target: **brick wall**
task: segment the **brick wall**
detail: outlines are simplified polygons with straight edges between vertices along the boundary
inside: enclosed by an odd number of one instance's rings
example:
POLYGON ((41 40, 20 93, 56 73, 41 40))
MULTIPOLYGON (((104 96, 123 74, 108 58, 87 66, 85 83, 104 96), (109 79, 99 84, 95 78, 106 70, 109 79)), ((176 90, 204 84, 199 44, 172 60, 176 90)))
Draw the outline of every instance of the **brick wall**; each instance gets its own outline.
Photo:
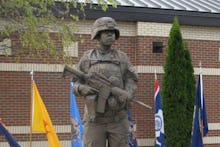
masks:
MULTIPOLYGON (((22 128, 20 132, 17 130, 12 130, 16 139, 23 144, 29 141, 29 132, 28 127, 30 124, 30 110, 31 88, 31 77, 29 72, 33 69, 27 69, 31 63, 31 67, 35 68, 35 73, 34 78, 37 84, 39 91, 48 111, 54 125, 58 127, 63 127, 58 133, 59 139, 65 144, 70 138, 69 127, 70 123, 69 98, 69 85, 70 79, 61 79, 63 60, 53 61, 51 57, 46 54, 38 58, 27 58, 21 57, 18 64, 13 57, 0 56, 0 116, 9 128, 22 128), (44 64, 48 64, 48 62, 52 63, 46 68, 36 68, 44 64), (51 67, 54 66, 58 65, 56 69, 51 67), (11 65, 4 66, 9 63, 11 65)), ((161 31, 154 35, 156 31, 153 31, 155 24, 150 24, 142 22, 137 24, 133 23, 118 22, 121 29, 121 36, 114 46, 114 48, 120 49, 127 53, 131 61, 135 66, 139 66, 139 78, 137 96, 139 100, 153 107, 154 85, 154 71, 145 70, 145 67, 159 67, 161 70, 165 60, 165 49, 167 44, 169 28, 171 24, 156 24, 157 27, 162 26, 161 31), (165 46, 162 53, 152 53, 152 42, 157 40, 162 41, 165 46), (151 29, 152 34, 147 30, 151 29)), ((192 58, 193 67, 197 68, 200 61, 207 74, 203 74, 204 91, 209 123, 213 124, 208 136, 213 138, 206 138, 205 141, 207 147, 211 147, 220 146, 219 142, 214 140, 219 136, 220 126, 220 111, 218 111, 220 104, 219 98, 220 96, 220 74, 218 69, 220 68, 219 58, 220 38, 218 41, 218 35, 213 36, 213 38, 200 37, 204 32, 207 33, 207 31, 202 31, 198 39, 186 33, 186 39, 188 43, 192 58)), ((133 104, 132 109, 133 118, 136 125, 136 133, 139 140, 140 146, 148 146, 152 145, 155 134, 154 131, 154 109, 149 110, 137 104, 133 104)), ((82 32, 83 42, 78 41, 78 57, 72 57, 73 64, 77 63, 83 52, 96 46, 96 42, 91 42, 89 32, 84 30, 86 32, 82 32)), ((22 48, 18 40, 17 34, 11 37, 12 41, 12 53, 23 49, 22 48)), ((33 141, 46 140, 45 135, 41 134, 33 134, 33 141)), ((77 98, 77 101, 81 115, 83 114, 83 99, 77 98)), ((58 49, 63 48, 59 40, 55 38, 58 49)), ((162 82, 163 72, 158 72, 158 80, 162 82)), ((212 34, 214 28, 210 28, 210 34, 212 34)), ((86 25, 91 24, 90 20, 89 22, 82 24, 86 25)), ((188 30, 189 27, 185 26, 183 30, 188 30)), ((1 135, 0 140, 6 141, 1 135)), ((207 30, 207 27, 198 30, 207 30)), ((54 32, 51 36, 55 36, 54 32)))

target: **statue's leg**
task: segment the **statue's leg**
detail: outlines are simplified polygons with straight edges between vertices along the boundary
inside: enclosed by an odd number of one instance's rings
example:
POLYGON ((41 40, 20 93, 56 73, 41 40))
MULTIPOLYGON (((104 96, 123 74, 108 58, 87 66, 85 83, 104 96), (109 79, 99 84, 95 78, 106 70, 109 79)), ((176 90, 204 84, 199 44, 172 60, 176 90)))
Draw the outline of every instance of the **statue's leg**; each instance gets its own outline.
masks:
POLYGON ((91 122, 86 122, 84 125, 84 130, 83 141, 84 147, 105 147, 106 145, 106 132, 105 125, 103 124, 91 122))
POLYGON ((127 118, 124 118, 124 119, 117 121, 119 122, 109 123, 108 126, 108 137, 109 147, 128 147, 129 145, 129 123, 127 118))

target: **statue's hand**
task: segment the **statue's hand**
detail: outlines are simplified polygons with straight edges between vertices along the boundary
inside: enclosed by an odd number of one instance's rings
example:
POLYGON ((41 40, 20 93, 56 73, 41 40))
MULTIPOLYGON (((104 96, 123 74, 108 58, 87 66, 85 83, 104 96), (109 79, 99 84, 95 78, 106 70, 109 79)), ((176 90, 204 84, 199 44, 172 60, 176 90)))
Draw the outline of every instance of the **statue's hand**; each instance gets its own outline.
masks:
POLYGON ((97 93, 97 90, 87 85, 80 85, 78 91, 79 89, 80 94, 84 96, 85 96, 97 93))
POLYGON ((120 81, 117 77, 113 76, 111 76, 108 80, 113 84, 111 85, 116 86, 120 85, 120 81))
POLYGON ((132 99, 132 94, 127 91, 123 89, 121 89, 117 87, 113 87, 111 90, 111 91, 113 95, 118 97, 119 101, 122 103, 128 101, 132 99))
POLYGON ((119 101, 122 103, 123 103, 130 100, 131 98, 131 97, 130 93, 124 93, 118 97, 119 101))

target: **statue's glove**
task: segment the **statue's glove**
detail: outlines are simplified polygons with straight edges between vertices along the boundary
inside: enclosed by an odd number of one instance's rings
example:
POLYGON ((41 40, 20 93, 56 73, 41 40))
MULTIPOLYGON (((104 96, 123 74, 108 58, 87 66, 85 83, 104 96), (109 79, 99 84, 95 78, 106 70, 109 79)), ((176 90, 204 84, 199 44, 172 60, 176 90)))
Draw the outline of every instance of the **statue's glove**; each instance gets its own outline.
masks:
POLYGON ((83 96, 92 95, 96 94, 98 91, 95 89, 87 85, 81 85, 83 84, 79 85, 78 90, 81 96, 82 95, 83 96))
POLYGON ((132 99, 132 94, 131 94, 127 91, 123 89, 121 89, 117 87, 113 87, 112 90, 112 94, 116 96, 118 96, 119 102, 123 103, 132 99))
POLYGON ((111 76, 108 80, 110 81, 113 86, 117 86, 120 85, 120 81, 119 78, 115 77, 116 76, 111 76))
POLYGON ((121 103, 123 103, 127 101, 129 101, 133 98, 131 98, 131 94, 127 92, 128 93, 125 93, 119 96, 118 98, 121 103))

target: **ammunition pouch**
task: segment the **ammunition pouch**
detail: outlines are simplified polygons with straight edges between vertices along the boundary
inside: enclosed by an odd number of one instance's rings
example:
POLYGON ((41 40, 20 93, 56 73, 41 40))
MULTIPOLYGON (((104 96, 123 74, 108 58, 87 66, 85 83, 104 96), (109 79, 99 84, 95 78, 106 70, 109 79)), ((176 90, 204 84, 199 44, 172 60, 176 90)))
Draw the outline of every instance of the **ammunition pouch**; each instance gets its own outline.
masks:
POLYGON ((94 95, 88 95, 87 97, 86 95, 86 100, 85 101, 88 113, 88 118, 90 121, 94 121, 96 116, 96 110, 95 109, 97 104, 96 103, 96 97, 98 96, 94 95))
POLYGON ((118 97, 112 95, 107 99, 107 103, 108 107, 106 107, 110 110, 114 111, 118 111, 122 110, 126 108, 127 101, 121 102, 120 101, 118 98, 118 97))
POLYGON ((100 113, 104 113, 105 111, 106 100, 107 100, 110 94, 110 87, 107 87, 109 86, 103 84, 101 87, 100 87, 97 101, 96 112, 100 113))
POLYGON ((107 100, 107 103, 110 110, 114 110, 115 111, 119 110, 120 106, 119 108, 119 102, 118 101, 114 96, 110 96, 107 100))

